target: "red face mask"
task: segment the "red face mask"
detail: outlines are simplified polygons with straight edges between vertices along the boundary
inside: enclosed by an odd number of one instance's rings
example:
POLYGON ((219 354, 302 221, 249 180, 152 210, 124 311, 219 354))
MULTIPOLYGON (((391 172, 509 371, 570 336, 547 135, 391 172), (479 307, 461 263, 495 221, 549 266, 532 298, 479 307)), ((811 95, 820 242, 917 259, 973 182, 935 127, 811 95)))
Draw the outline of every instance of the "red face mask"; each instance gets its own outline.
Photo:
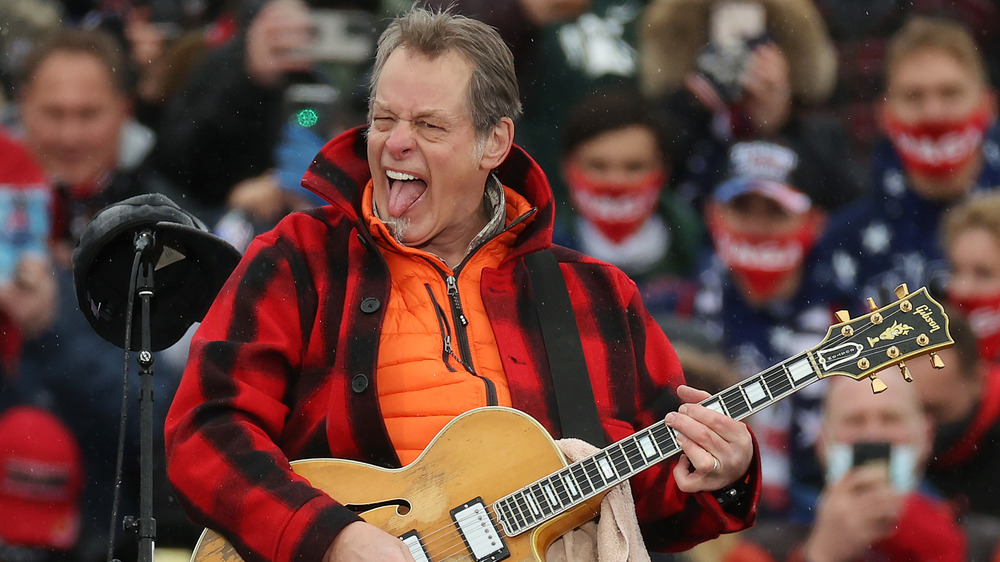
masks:
POLYGON ((772 298, 788 277, 800 269, 806 255, 816 242, 818 229, 816 220, 807 220, 797 229, 781 234, 751 234, 735 231, 718 212, 709 214, 708 225, 717 256, 742 283, 754 301, 766 301, 772 298))
POLYGON ((962 121, 906 124, 902 122, 887 108, 883 111, 885 131, 901 158, 906 169, 911 172, 923 176, 935 178, 946 177, 972 160, 981 147, 987 130, 992 120, 992 114, 987 104, 983 104, 962 121))
POLYGON ((976 338, 980 354, 985 359, 992 360, 1000 355, 1000 292, 994 295, 975 297, 959 297, 949 294, 949 300, 961 311, 965 314, 969 324, 976 338))
POLYGON ((662 170, 652 171, 644 175, 634 183, 626 186, 616 183, 593 180, 576 165, 568 165, 566 169, 566 177, 573 206, 581 215, 612 241, 619 243, 638 230, 655 212, 666 178, 666 173, 662 170))

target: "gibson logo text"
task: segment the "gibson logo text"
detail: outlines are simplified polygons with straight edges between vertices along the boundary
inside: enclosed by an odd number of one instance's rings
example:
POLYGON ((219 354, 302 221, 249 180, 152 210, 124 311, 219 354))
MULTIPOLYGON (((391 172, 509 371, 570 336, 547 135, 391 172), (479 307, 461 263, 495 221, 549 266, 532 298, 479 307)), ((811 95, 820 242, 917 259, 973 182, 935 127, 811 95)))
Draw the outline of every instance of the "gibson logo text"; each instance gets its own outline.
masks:
POLYGON ((913 314, 921 316, 924 320, 931 328, 929 333, 932 333, 940 329, 939 325, 933 317, 933 311, 926 305, 921 305, 914 310, 913 314))

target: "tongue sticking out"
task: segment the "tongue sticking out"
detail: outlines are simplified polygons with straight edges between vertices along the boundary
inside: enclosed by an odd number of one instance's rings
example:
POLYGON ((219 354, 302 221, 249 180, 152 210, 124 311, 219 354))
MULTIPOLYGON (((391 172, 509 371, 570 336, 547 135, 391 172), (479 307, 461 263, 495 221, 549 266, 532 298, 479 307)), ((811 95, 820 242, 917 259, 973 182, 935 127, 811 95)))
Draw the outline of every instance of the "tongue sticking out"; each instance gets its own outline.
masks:
POLYGON ((391 217, 401 217, 418 198, 423 194, 427 187, 425 182, 418 180, 411 180, 407 181, 399 180, 390 181, 388 197, 388 212, 391 217))

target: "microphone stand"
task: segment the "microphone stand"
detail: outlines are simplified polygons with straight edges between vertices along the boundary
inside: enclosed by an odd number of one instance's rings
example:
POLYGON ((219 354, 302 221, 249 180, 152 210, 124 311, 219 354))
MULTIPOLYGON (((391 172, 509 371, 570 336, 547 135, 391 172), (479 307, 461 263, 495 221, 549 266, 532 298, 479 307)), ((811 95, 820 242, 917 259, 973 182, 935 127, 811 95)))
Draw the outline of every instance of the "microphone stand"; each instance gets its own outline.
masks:
POLYGON ((153 514, 153 390, 152 382, 154 357, 152 353, 150 304, 154 294, 153 270, 155 265, 148 259, 148 251, 152 246, 151 238, 137 243, 137 251, 144 254, 136 277, 136 293, 140 299, 140 317, 141 339, 138 358, 140 381, 140 477, 139 520, 127 515, 124 520, 124 528, 138 532, 138 562, 152 562, 156 535, 156 524, 153 514))

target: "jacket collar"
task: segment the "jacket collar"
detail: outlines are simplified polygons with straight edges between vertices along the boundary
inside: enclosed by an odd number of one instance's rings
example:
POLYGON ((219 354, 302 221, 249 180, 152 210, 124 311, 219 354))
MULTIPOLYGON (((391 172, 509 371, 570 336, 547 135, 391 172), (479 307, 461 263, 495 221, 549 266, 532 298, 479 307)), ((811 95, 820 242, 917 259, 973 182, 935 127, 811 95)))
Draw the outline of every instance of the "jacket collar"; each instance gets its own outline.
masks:
MULTIPOLYGON (((333 138, 319 152, 306 172, 301 182, 303 186, 323 198, 354 222, 360 222, 363 188, 371 178, 365 136, 366 126, 359 126, 333 138)), ((551 242, 555 211, 551 189, 543 171, 533 159, 521 148, 514 144, 510 153, 501 165, 494 171, 501 183, 525 197, 536 210, 535 217, 518 238, 513 254, 520 254, 538 250, 550 246, 551 242)))

